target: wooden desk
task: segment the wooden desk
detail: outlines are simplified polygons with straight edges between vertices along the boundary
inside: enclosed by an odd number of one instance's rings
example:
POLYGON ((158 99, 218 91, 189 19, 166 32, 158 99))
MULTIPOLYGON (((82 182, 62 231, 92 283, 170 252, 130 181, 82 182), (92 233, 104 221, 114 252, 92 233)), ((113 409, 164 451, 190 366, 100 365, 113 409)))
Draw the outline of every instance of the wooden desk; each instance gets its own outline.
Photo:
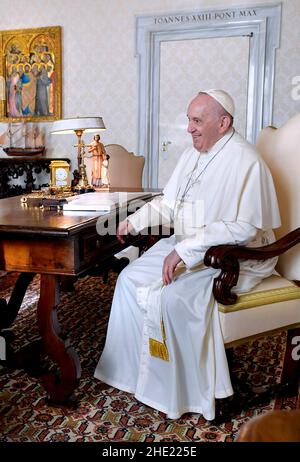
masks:
MULTIPOLYGON (((89 212, 89 215, 59 211, 34 207, 22 206, 19 197, 0 199, 0 270, 16 271, 21 273, 8 303, 4 300, 0 300, 0 330, 9 327, 16 317, 27 288, 36 273, 41 275, 40 286, 40 296, 37 309, 37 319, 42 341, 42 349, 58 366, 60 370, 60 376, 59 380, 54 375, 46 374, 42 377, 42 382, 53 402, 62 403, 66 402, 75 389, 81 374, 79 358, 67 339, 62 337, 57 319, 56 308, 59 302, 59 280, 61 276, 78 276, 88 273, 89 270, 106 261, 122 248, 114 235, 108 235, 102 236, 97 233, 96 224, 103 225, 108 221, 113 224, 121 213, 126 213, 127 206, 102 216, 96 212, 89 212)), ((134 201, 137 207, 153 197, 150 193, 145 192, 144 197, 134 201)), ((137 236, 136 241, 142 238, 137 236)))

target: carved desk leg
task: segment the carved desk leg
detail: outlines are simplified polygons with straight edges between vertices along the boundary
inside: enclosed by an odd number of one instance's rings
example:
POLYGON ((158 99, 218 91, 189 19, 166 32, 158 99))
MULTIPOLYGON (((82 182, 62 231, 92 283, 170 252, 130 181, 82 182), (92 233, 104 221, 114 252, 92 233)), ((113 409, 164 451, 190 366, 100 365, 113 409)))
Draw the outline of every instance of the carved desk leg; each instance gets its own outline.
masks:
POLYGON ((39 341, 32 342, 16 350, 14 349, 13 345, 14 335, 12 331, 8 329, 13 323, 17 316, 23 301, 27 288, 34 277, 36 273, 21 273, 18 277, 8 302, 4 299, 0 299, 0 334, 6 341, 6 359, 0 363, 6 367, 16 369, 23 368, 32 375, 39 375, 40 371, 39 366, 39 341))
POLYGON ((58 276, 52 275, 41 275, 41 282, 40 297, 38 305, 38 323, 42 339, 44 352, 59 366, 60 372, 59 378, 52 374, 47 374, 42 377, 43 384, 49 394, 51 402, 59 404, 67 404, 68 400, 72 398, 72 394, 77 386, 81 373, 80 361, 76 352, 70 345, 68 339, 63 339, 60 335, 60 327, 57 318, 56 307, 59 302, 59 285, 58 276))
POLYGON ((11 326, 17 316, 23 300, 24 296, 29 285, 36 273, 21 273, 18 277, 13 290, 11 294, 10 298, 8 302, 4 299, 0 299, 0 329, 5 329, 11 326))

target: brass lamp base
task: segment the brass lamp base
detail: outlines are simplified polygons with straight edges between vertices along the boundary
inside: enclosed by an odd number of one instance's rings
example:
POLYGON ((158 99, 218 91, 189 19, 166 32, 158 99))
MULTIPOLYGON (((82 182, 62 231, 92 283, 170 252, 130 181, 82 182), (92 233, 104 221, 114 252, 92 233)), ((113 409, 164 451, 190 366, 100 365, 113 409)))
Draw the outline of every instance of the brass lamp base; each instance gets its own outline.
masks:
POLYGON ((78 185, 74 188, 74 192, 77 194, 81 194, 91 192, 95 192, 96 190, 90 185, 85 186, 87 187, 79 187, 78 185))
POLYGON ((74 191, 78 194, 95 191, 95 188, 91 185, 90 185, 86 179, 81 178, 79 181, 79 183, 74 187, 74 191))
POLYGON ((86 171, 86 167, 84 163, 84 151, 83 149, 82 158, 82 159, 80 167, 80 178, 77 185, 74 187, 74 191, 78 194, 84 193, 87 192, 91 192, 95 191, 95 188, 91 185, 89 183, 87 177, 86 171))

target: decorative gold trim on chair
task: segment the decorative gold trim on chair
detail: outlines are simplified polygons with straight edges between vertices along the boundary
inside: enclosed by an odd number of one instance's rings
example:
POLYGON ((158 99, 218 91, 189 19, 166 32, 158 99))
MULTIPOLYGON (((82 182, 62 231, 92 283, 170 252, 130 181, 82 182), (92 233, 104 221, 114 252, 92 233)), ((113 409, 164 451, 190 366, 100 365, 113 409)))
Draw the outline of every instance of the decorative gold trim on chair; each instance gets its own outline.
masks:
POLYGON ((266 290, 262 291, 252 292, 245 294, 239 295, 237 302, 233 305, 227 305, 219 304, 218 308, 220 312, 225 313, 229 313, 255 307, 286 301, 297 299, 300 299, 300 288, 295 285, 291 286, 266 290))

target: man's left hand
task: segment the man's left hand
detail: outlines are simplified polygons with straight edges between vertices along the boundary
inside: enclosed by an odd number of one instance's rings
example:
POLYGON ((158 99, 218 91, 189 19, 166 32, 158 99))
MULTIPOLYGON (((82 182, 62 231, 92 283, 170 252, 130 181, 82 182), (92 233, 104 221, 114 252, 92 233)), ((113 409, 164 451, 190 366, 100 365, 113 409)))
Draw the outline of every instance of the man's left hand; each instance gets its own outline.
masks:
POLYGON ((167 285, 171 283, 173 279, 174 272, 178 264, 181 260, 181 259, 176 250, 173 250, 165 259, 164 261, 162 273, 162 277, 164 285, 167 285))

